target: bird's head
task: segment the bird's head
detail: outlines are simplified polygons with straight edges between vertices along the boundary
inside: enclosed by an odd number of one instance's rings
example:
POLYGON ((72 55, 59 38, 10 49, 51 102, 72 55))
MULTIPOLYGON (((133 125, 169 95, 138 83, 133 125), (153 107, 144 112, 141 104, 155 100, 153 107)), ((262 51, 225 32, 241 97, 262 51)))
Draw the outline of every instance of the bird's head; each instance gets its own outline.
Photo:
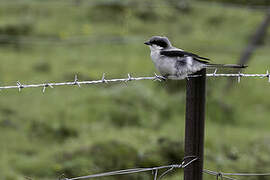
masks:
POLYGON ((154 36, 152 37, 151 37, 149 41, 144 42, 144 44, 149 46, 151 50, 161 50, 167 48, 171 46, 171 44, 167 37, 158 36, 154 36))

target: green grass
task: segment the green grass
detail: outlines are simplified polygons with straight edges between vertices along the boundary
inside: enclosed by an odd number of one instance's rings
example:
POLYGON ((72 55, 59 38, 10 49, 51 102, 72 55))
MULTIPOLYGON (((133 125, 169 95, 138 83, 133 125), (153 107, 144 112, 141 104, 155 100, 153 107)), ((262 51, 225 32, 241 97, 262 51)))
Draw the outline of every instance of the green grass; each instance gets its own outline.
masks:
MULTIPOLYGON (((148 8, 143 0, 129 8, 121 5, 111 8, 106 6, 72 5, 69 1, 62 3, 27 0, 18 4, 1 1, 0 30, 13 26, 18 31, 10 37, 19 36, 21 41, 17 44, 11 41, 7 44, 1 44, 0 53, 1 60, 0 73, 0 85, 15 85, 17 80, 24 84, 58 81, 71 81, 77 73, 80 80, 99 79, 105 71, 107 78, 126 77, 128 72, 135 76, 152 76, 155 70, 149 56, 149 49, 142 43, 153 35, 165 35, 172 39, 174 45, 210 58, 216 63, 236 63, 251 35, 264 16, 262 12, 195 2, 186 10, 179 10, 158 1, 148 8), (22 27, 28 28, 26 33, 22 27)), ((23 179, 25 176, 40 180, 57 179, 63 172, 68 176, 79 176, 102 171, 107 168, 94 163, 97 159, 111 162, 112 155, 119 147, 119 154, 128 152, 135 148, 137 159, 129 158, 128 154, 112 169, 131 168, 138 166, 163 165, 171 162, 163 153, 172 151, 173 142, 183 142, 184 136, 185 97, 184 84, 172 82, 168 84, 149 81, 139 81, 126 84, 100 85, 77 87, 57 87, 53 89, 48 88, 44 95, 40 89, 4 90, 0 91, 0 171, 2 179, 23 179), (116 147, 108 150, 106 145, 104 158, 94 156, 92 147, 100 143, 106 144, 116 140, 116 147), (161 145, 162 141, 169 143, 168 148, 161 145)), ((269 93, 270 87, 266 79, 242 78, 241 84, 234 84, 232 90, 226 90, 226 78, 208 79, 205 151, 205 167, 210 169, 234 172, 258 172, 269 171, 269 125, 270 108, 269 93)), ((266 42, 264 46, 257 50, 245 72, 250 73, 264 73, 269 66, 268 55, 269 43, 266 42)), ((179 179, 179 173, 166 177, 171 180, 179 179)), ((136 178, 150 179, 150 175, 136 178)), ((205 176, 205 179, 213 179, 216 177, 205 176)), ((179 152, 181 158, 182 145, 179 152)))

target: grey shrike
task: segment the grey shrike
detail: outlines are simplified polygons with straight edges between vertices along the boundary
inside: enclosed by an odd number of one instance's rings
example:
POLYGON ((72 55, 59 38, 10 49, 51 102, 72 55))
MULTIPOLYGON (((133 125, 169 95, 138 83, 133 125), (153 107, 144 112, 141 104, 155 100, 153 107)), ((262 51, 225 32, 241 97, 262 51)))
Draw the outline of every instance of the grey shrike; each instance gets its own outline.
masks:
POLYGON ((189 75, 197 72, 204 68, 245 68, 245 65, 229 64, 210 64, 209 59, 177 48, 172 46, 170 42, 167 37, 157 36, 152 36, 150 40, 144 43, 150 47, 152 60, 156 68, 161 74, 163 76, 162 79, 185 79, 189 75))

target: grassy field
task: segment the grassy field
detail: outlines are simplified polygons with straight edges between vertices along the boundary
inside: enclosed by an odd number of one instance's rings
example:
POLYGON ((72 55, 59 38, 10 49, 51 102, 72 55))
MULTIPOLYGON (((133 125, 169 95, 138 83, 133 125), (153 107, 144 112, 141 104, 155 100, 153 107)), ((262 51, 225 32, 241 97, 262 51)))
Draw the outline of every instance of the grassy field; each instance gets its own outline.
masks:
MULTIPOLYGON (((210 58, 216 63, 236 63, 242 51, 256 27, 263 19, 264 13, 260 11, 241 8, 225 7, 216 4, 193 2, 184 7, 176 7, 168 2, 160 1, 121 1, 67 1, 15 0, 11 2, 2 0, 0 8, 0 81, 1 85, 15 85, 17 80, 26 84, 32 83, 69 81, 74 79, 74 75, 78 74, 80 80, 100 79, 105 71, 108 78, 126 77, 128 72, 135 76, 152 76, 155 70, 149 56, 149 49, 142 43, 153 35, 165 35, 172 39, 174 45, 210 58)), ((41 180, 56 179, 63 173, 68 177, 72 177, 125 168, 157 166, 180 162, 183 155, 185 99, 185 82, 165 82, 139 81, 126 84, 111 84, 76 87, 59 87, 52 89, 48 88, 44 95, 42 89, 4 90, 0 91, 0 172, 2 179, 13 180, 29 178, 41 180)), ((269 127, 270 107, 269 94, 270 86, 266 79, 242 79, 241 84, 234 84, 230 90, 226 89, 227 78, 210 78, 207 85, 207 107, 205 149, 205 168, 224 172, 270 172, 270 138, 269 127)), ((250 73, 264 73, 269 67, 269 38, 266 38, 264 45, 256 51, 245 72, 250 73)), ((122 176, 117 179, 153 179, 150 174, 122 176)), ((179 179, 180 173, 174 173, 165 178, 172 180, 179 179)), ((259 177, 245 178, 241 179, 255 180, 259 177)), ((205 179, 216 179, 205 174, 205 179)))

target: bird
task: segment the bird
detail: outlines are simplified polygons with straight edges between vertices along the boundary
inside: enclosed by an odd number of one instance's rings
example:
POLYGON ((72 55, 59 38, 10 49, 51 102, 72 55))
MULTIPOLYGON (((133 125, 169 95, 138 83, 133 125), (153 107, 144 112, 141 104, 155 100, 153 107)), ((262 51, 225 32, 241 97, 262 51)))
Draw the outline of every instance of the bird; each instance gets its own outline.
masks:
POLYGON ((162 76, 158 76, 163 80, 170 79, 179 80, 183 79, 188 78, 188 76, 197 72, 205 68, 243 68, 247 67, 246 65, 234 64, 214 64, 210 63, 210 59, 205 57, 200 56, 196 54, 182 50, 173 46, 167 37, 163 36, 153 36, 147 41, 143 43, 148 46, 149 46, 151 51, 150 55, 153 62, 156 68, 162 76))

